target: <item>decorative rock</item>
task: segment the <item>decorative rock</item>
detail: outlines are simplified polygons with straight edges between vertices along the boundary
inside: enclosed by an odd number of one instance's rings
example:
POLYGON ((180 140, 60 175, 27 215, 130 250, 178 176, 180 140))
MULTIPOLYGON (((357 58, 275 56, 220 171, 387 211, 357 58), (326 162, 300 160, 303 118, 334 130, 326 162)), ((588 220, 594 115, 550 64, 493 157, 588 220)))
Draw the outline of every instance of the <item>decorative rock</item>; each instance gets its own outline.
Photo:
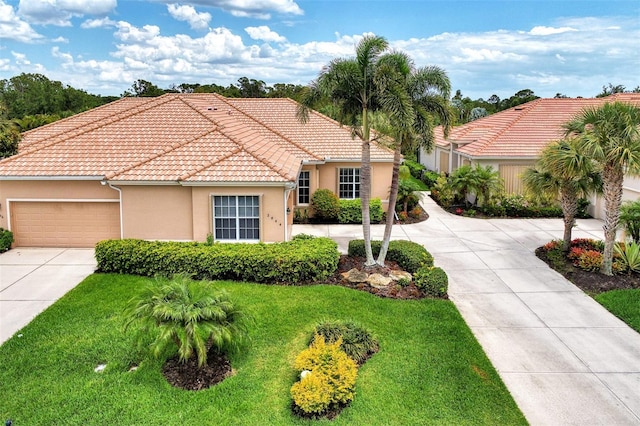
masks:
POLYGON ((399 270, 394 270, 389 273, 390 278, 394 281, 398 281, 402 279, 407 279, 410 283, 412 280, 412 274, 408 272, 399 270))
POLYGON ((303 370, 300 374, 300 378, 303 379, 310 375, 311 373, 311 371, 309 370, 303 370))
POLYGON ((356 268, 354 268, 348 271, 349 272, 342 273, 343 280, 345 280, 352 283, 357 283, 366 282, 368 277, 367 273, 359 270, 356 268))
POLYGON ((370 285, 375 288, 384 288, 388 286, 388 284, 393 280, 389 277, 386 277, 380 274, 375 273, 375 274, 370 275, 366 280, 366 282, 370 285))

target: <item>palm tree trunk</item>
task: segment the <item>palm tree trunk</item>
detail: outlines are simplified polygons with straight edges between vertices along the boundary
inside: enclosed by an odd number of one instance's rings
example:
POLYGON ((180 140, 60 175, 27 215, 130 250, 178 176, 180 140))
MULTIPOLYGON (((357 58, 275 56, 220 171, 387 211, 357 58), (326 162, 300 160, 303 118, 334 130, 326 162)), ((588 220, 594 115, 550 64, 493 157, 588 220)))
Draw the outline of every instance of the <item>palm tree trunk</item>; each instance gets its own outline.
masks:
POLYGON ((370 133, 367 108, 363 107, 363 135, 362 154, 360 176, 360 194, 362 213, 363 237, 364 242, 366 259, 364 267, 373 267, 376 263, 373 256, 371 245, 370 208, 371 175, 370 152, 370 133))
POLYGON ((566 253, 569 251, 572 238, 572 229, 575 224, 578 207, 577 200, 577 195, 570 189, 566 188, 561 191, 561 202, 563 213, 564 230, 562 250, 566 253))
POLYGON ((603 191, 605 200, 606 210, 605 222, 603 227, 605 238, 605 245, 601 269, 601 273, 609 276, 613 275, 612 267, 613 259, 613 254, 617 228, 620 214, 620 208, 622 200, 624 174, 622 168, 609 164, 605 164, 602 172, 603 180, 603 191))
POLYGON ((395 206, 397 199, 399 184, 399 170, 402 156, 401 153, 401 145, 400 141, 397 141, 395 150, 392 176, 392 180, 389 198, 389 202, 387 212, 385 228, 382 242, 377 262, 378 265, 383 266, 385 265, 385 261, 390 241, 392 229, 394 221, 395 206))

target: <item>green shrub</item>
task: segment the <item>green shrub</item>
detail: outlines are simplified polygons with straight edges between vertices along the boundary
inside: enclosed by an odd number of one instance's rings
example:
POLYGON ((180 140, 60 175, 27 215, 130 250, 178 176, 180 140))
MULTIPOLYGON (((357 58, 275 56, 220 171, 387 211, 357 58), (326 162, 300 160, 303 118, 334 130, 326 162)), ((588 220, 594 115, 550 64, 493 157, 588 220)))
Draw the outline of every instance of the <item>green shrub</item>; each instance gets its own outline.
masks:
POLYGON ((170 280, 159 278, 130 300, 125 315, 127 319, 125 329, 131 326, 137 326, 137 337, 139 342, 148 340, 150 335, 153 341, 148 349, 157 357, 170 347, 177 352, 180 362, 185 362, 191 358, 196 358, 200 367, 206 364, 208 351, 212 350, 217 353, 226 353, 238 349, 247 336, 247 317, 229 298, 225 292, 216 290, 210 283, 202 281, 194 281, 184 276, 177 276, 170 280))
POLYGON ((441 173, 433 186, 431 191, 431 195, 437 203, 446 209, 450 207, 455 198, 455 194, 449 181, 445 174, 441 173))
POLYGON ((348 404, 355 397, 355 384, 357 376, 357 365, 340 347, 342 343, 340 339, 333 343, 326 343, 323 336, 317 335, 309 348, 301 352, 295 360, 294 367, 300 374, 304 371, 310 372, 292 385, 290 392, 295 406, 308 415, 321 415, 332 407, 348 404))
POLYGON ((428 188, 432 188, 436 182, 439 176, 437 172, 429 170, 425 170, 420 178, 422 182, 426 183, 425 184, 428 188))
POLYGON ((591 216, 588 212, 588 208, 590 204, 589 200, 584 198, 580 198, 579 200, 578 198, 578 210, 576 216, 576 218, 586 219, 587 218, 591 218, 591 216))
POLYGON ((327 343, 334 343, 342 338, 342 343, 340 347, 346 354, 358 364, 361 365, 372 355, 378 351, 378 341, 364 328, 350 321, 344 322, 332 321, 328 321, 317 325, 311 338, 309 344, 312 344, 318 335, 323 336, 327 343))
POLYGON ((0 228, 0 253, 7 251, 10 249, 12 244, 14 240, 13 234, 11 231, 0 228))
MULTIPOLYGON (((361 199, 357 198, 358 199, 339 199, 339 207, 338 222, 344 224, 357 224, 362 223, 362 212, 361 199)), ((377 198, 370 199, 370 206, 369 210, 371 223, 377 223, 382 220, 383 214, 381 200, 377 198)))
POLYGON ((305 283, 325 280, 336 271, 340 255, 335 242, 328 238, 318 238, 298 237, 289 242, 265 244, 231 243, 209 245, 192 242, 165 242, 128 239, 120 240, 106 240, 98 243, 95 249, 98 271, 108 273, 116 273, 138 275, 151 277, 158 276, 170 277, 176 274, 184 274, 195 279, 225 279, 264 283, 305 283))
POLYGON ((311 200, 311 205, 315 213, 315 217, 321 220, 332 221, 337 220, 340 212, 339 198, 334 192, 328 189, 318 189, 313 194, 311 200))
MULTIPOLYGON (((408 272, 413 273, 423 266, 433 266, 433 256, 421 245, 417 243, 405 240, 391 240, 389 246, 386 258, 387 260, 397 262, 402 269, 408 272)), ((359 239, 350 241, 348 247, 348 254, 351 256, 356 256, 365 257, 364 240, 359 239)), ((378 256, 382 242, 378 240, 371 240, 373 255, 378 256)))
POLYGON ((429 296, 437 298, 444 298, 447 296, 448 286, 448 277, 445 271, 442 268, 430 266, 432 267, 422 267, 415 272, 413 277, 415 286, 429 296))
POLYGON ((416 179, 421 179, 423 173, 426 169, 426 167, 418 162, 406 159, 402 164, 406 166, 409 170, 411 175, 412 176, 416 179))
POLYGON ((620 226, 624 228, 628 238, 640 245, 640 200, 632 202, 625 202, 620 209, 620 216, 619 220, 620 226))

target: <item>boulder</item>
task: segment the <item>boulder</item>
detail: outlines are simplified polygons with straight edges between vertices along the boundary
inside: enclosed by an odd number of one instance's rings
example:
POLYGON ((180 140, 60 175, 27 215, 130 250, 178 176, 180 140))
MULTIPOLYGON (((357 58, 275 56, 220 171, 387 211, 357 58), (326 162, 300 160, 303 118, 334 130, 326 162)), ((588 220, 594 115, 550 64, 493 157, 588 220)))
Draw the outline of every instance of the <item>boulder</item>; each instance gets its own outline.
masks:
POLYGON ((353 268, 347 272, 342 273, 343 280, 352 283, 361 283, 367 281, 368 275, 366 272, 358 270, 357 268, 353 268))
POLYGON ((394 281, 400 281, 401 279, 405 279, 410 282, 412 281, 412 274, 408 272, 399 270, 394 270, 389 273, 389 277, 394 281))
POLYGON ((388 277, 386 277, 380 274, 374 273, 369 276, 366 280, 366 282, 370 285, 375 288, 383 288, 387 287, 392 280, 392 278, 388 277))

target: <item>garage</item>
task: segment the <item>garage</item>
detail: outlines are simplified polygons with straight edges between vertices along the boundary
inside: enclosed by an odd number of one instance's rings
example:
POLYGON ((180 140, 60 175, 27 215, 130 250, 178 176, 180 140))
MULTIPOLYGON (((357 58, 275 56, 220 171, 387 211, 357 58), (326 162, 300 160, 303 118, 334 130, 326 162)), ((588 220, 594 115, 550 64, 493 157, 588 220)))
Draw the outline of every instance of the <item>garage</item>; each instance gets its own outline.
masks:
POLYGON ((11 230, 14 234, 14 246, 19 247, 92 247, 99 241, 105 239, 120 239, 120 219, 119 202, 91 201, 64 201, 10 201, 10 216, 11 230))

